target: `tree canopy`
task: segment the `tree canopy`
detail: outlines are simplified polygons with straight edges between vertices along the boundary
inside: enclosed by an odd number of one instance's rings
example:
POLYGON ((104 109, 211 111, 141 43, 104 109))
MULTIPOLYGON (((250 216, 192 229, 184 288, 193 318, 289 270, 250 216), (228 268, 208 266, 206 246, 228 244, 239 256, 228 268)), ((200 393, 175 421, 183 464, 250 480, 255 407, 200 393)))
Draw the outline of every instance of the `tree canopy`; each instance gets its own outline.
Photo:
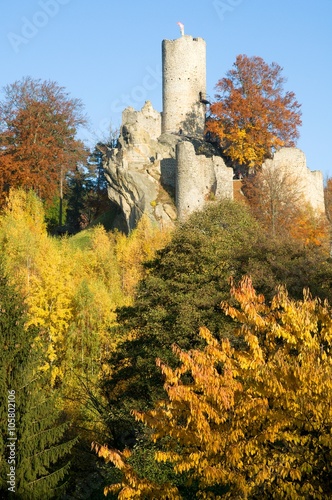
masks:
POLYGON ((233 326, 220 310, 220 301, 229 299, 229 278, 239 279, 245 274, 250 274, 257 289, 271 299, 279 283, 287 285, 292 297, 300 299, 304 287, 308 286, 316 296, 329 297, 332 269, 322 248, 314 246, 306 247, 289 237, 285 239, 273 239, 264 232, 245 207, 228 200, 207 207, 202 211, 194 214, 176 230, 170 243, 158 253, 156 258, 147 265, 147 275, 139 284, 134 305, 117 310, 122 340, 109 360, 112 376, 107 372, 103 384, 102 391, 111 409, 106 419, 117 446, 123 446, 123 436, 128 432, 133 436, 135 427, 130 412, 133 408, 142 409, 163 395, 162 377, 155 364, 155 358, 160 357, 172 367, 177 363, 170 346, 175 343, 185 350, 203 345, 199 333, 199 326, 205 326, 216 336, 229 336, 235 344, 239 339, 232 336, 233 326))
POLYGON ((283 146, 294 146, 299 135, 298 128, 301 124, 300 104, 296 101, 295 94, 289 91, 284 91, 285 79, 282 75, 282 69, 277 63, 267 64, 260 56, 249 57, 245 55, 238 55, 234 67, 217 84, 216 100, 211 106, 211 116, 207 123, 207 130, 220 141, 220 145, 223 147, 225 155, 229 157, 234 165, 244 165, 248 167, 254 167, 258 166, 277 149, 283 146))
MULTIPOLYGON (((249 278, 244 278, 238 287, 233 284, 231 293, 238 305, 222 302, 222 310, 237 323, 236 333, 243 342, 243 349, 233 349, 228 339, 217 340, 205 327, 200 330, 207 345, 202 349, 193 349, 187 352, 174 345, 173 349, 181 365, 174 370, 160 359, 156 362, 164 374, 167 398, 158 402, 150 412, 135 412, 135 417, 152 429, 151 440, 163 443, 162 449, 155 453, 156 463, 170 462, 177 475, 187 475, 189 485, 196 484, 196 497, 209 499, 232 498, 311 498, 322 499, 330 497, 332 489, 330 466, 332 457, 331 418, 332 371, 331 366, 332 327, 330 306, 304 292, 304 298, 298 302, 290 299, 285 289, 281 287, 269 306, 254 289, 249 278)), ((105 489, 105 494, 118 492, 118 499, 176 499, 185 498, 174 483, 159 484, 139 475, 127 460, 131 454, 129 450, 122 453, 95 444, 98 454, 116 465, 124 474, 122 481, 105 489)))
POLYGON ((286 168, 265 163, 263 168, 254 175, 246 177, 242 183, 242 188, 254 216, 273 237, 277 235, 285 237, 289 234, 296 239, 306 244, 312 244, 329 246, 329 233, 326 215, 313 209, 303 196, 303 180, 300 175, 290 171, 286 168))
POLYGON ((11 188, 22 187, 26 189, 32 189, 44 200, 51 200, 54 196, 59 194, 60 186, 64 181, 65 175, 68 170, 75 168, 76 164, 86 158, 86 153, 82 142, 75 137, 78 127, 86 123, 81 101, 70 97, 63 87, 59 86, 56 82, 36 80, 28 77, 7 86, 3 89, 3 98, 0 102, 0 193, 2 197, 11 188))

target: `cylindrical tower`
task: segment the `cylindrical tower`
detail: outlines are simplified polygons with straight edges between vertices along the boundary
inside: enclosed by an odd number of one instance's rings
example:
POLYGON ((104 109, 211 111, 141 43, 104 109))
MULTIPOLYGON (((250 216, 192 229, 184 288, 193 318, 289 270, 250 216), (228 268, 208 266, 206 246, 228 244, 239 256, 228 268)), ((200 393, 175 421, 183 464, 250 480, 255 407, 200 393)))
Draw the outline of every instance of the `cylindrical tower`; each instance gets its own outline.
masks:
POLYGON ((188 141, 179 141, 176 147, 177 166, 176 185, 176 205, 179 220, 183 220, 194 211, 203 208, 205 202, 204 193, 206 189, 206 184, 204 164, 212 159, 204 157, 204 155, 196 156, 195 150, 193 144, 188 141))
POLYGON ((201 38, 194 38, 191 36, 185 35, 175 40, 163 40, 162 45, 163 79, 163 98, 162 133, 182 133, 188 135, 199 135, 203 133, 205 124, 205 105, 202 101, 206 100, 206 42, 201 38))

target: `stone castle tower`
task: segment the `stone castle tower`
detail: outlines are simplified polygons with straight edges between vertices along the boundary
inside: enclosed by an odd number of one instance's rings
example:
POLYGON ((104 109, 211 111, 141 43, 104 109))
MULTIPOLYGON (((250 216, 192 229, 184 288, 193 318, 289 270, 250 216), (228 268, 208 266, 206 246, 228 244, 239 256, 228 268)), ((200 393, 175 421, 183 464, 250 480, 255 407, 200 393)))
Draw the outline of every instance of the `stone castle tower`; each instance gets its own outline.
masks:
MULTIPOLYGON (((118 218, 113 225, 127 232, 132 230, 144 213, 161 226, 174 223, 175 219, 184 219, 192 212, 200 209, 211 200, 224 197, 234 198, 233 168, 227 167, 223 159, 213 146, 204 141, 204 133, 206 106, 206 44, 202 38, 195 38, 183 34, 180 38, 173 40, 163 40, 162 45, 163 80, 163 111, 159 114, 148 100, 139 112, 131 107, 123 111, 118 148, 103 148, 105 173, 108 183, 108 193, 110 200, 120 209, 118 218)), ((303 195, 316 211, 324 212, 323 179, 321 172, 313 173, 306 167, 304 154, 296 148, 284 148, 276 154, 274 159, 266 161, 262 168, 287 168, 293 178, 300 176, 303 195)))
POLYGON ((205 122, 205 105, 202 101, 206 95, 206 42, 201 38, 194 38, 188 35, 184 35, 179 38, 174 40, 163 40, 162 45, 163 90, 162 133, 182 133, 185 135, 202 135, 204 130, 205 122))

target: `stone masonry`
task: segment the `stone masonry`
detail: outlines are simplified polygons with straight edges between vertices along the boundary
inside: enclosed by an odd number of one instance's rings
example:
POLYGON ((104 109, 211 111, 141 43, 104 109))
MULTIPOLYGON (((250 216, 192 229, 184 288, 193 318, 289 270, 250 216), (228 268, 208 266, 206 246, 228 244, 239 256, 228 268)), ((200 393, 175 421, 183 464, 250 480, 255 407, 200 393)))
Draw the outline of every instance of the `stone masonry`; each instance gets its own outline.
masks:
POLYGON ((233 198, 233 169, 226 166, 222 158, 217 156, 208 157, 204 155, 197 155, 192 143, 188 141, 182 141, 177 144, 176 205, 179 219, 185 219, 191 212, 201 209, 210 200, 223 197, 233 198), (188 168, 191 172, 188 176, 188 168))
POLYGON ((233 171, 225 165, 221 157, 201 154, 196 154, 191 140, 204 142, 203 137, 205 122, 206 106, 203 102, 206 96, 206 42, 201 38, 194 38, 185 34, 176 40, 163 40, 162 45, 163 79, 163 113, 154 110, 150 102, 146 102, 140 112, 128 107, 123 112, 118 148, 108 150, 105 160, 105 167, 109 198, 121 208, 128 232, 134 228, 142 214, 146 213, 161 225, 173 224, 177 218, 184 218, 194 210, 202 207, 206 201, 217 196, 225 196, 232 197, 232 183, 233 171))
POLYGON ((282 148, 275 153, 273 159, 269 159, 264 162, 261 169, 269 168, 276 169, 287 174, 289 178, 292 178, 301 191, 303 198, 316 212, 321 214, 325 212, 324 195, 323 176, 321 171, 312 171, 307 167, 305 154, 299 149, 295 147, 291 148, 282 148))
POLYGON ((233 189, 232 185, 233 170, 225 165, 221 157, 201 154, 196 153, 190 138, 182 135, 166 133, 158 135, 161 130, 160 114, 153 109, 150 102, 146 102, 140 112, 128 107, 123 113, 118 147, 107 150, 104 166, 108 183, 108 194, 110 199, 120 207, 126 222, 126 231, 132 230, 144 212, 161 226, 172 224, 178 218, 183 219, 195 210, 201 208, 211 198, 226 196, 232 198, 233 189))
POLYGON ((205 124, 205 105, 201 101, 206 95, 206 42, 201 38, 194 38, 188 35, 185 35, 175 40, 163 40, 162 45, 163 81, 163 96, 162 133, 181 133, 192 136, 197 135, 203 135, 205 124))

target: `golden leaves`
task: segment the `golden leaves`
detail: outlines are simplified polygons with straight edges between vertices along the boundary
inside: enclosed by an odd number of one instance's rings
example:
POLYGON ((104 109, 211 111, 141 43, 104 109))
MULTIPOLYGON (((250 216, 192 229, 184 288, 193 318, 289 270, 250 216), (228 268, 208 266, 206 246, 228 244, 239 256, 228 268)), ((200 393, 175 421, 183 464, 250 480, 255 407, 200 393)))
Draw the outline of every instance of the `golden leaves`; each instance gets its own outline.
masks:
MULTIPOLYGON (((325 498, 328 490, 328 471, 326 464, 332 461, 332 369, 330 352, 332 340, 331 310, 327 304, 313 298, 305 291, 303 301, 293 301, 282 287, 269 306, 262 296, 256 294, 249 278, 244 278, 238 286, 232 283, 232 295, 237 300, 239 308, 222 303, 223 311, 241 325, 236 333, 246 343, 242 349, 233 349, 228 340, 218 342, 205 327, 200 331, 207 344, 204 349, 185 352, 173 347, 182 365, 174 370, 158 361, 164 375, 168 399, 157 404, 154 410, 146 413, 135 413, 135 417, 154 430, 153 440, 168 436, 166 447, 155 455, 156 461, 172 463, 176 474, 185 474, 198 481, 200 498, 222 498, 208 489, 212 486, 225 487, 223 498, 273 497, 278 498, 325 498)), ((125 479, 120 490, 134 499, 143 486, 132 480, 133 471, 125 472, 125 479), (128 482, 132 489, 128 492, 128 482)), ((164 494, 175 490, 164 484, 164 494)))
POLYGON ((143 275, 143 260, 152 256, 156 250, 162 246, 169 236, 168 231, 161 231, 144 218, 139 224, 137 230, 128 237, 115 233, 109 233, 101 226, 96 226, 71 238, 53 238, 47 234, 42 203, 34 193, 21 190, 12 190, 9 195, 7 204, 0 217, 0 241, 4 265, 13 283, 20 288, 25 298, 28 309, 28 325, 35 325, 39 331, 39 345, 44 345, 44 358, 41 362, 42 370, 50 370, 52 383, 58 378, 58 383, 68 374, 67 384, 71 386, 74 382, 73 371, 78 374, 96 378, 98 373, 97 368, 116 346, 120 336, 110 335, 110 329, 116 325, 115 309, 132 301, 132 294, 139 278, 143 275))
POLYGON ((139 477, 127 460, 130 456, 130 452, 127 450, 122 453, 116 450, 110 449, 97 443, 92 443, 92 449, 97 452, 98 456, 103 458, 107 462, 111 462, 124 473, 124 478, 122 482, 105 488, 104 491, 105 497, 110 493, 116 494, 117 492, 119 500, 139 499, 154 500, 157 498, 161 500, 178 500, 181 498, 177 491, 177 488, 167 485, 164 487, 139 477))

